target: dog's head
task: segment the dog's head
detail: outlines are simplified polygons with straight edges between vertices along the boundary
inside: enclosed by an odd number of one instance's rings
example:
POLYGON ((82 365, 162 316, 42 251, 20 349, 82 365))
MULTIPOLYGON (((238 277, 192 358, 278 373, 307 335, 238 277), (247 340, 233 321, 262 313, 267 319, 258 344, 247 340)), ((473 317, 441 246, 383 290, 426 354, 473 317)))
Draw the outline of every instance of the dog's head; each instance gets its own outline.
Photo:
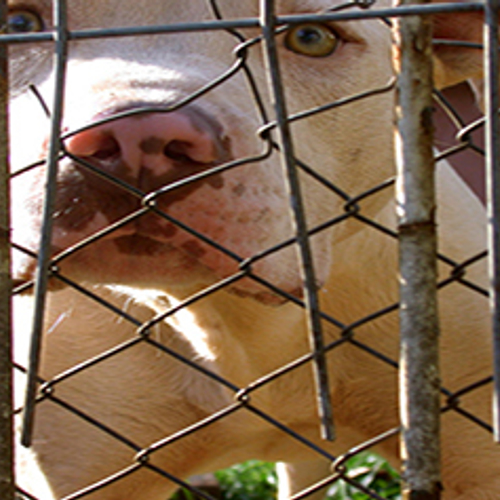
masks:
MULTIPOLYGON (((265 42, 254 21, 233 31, 211 29, 218 15, 226 19, 256 19, 259 15, 257 0, 211 3, 203 0, 130 2, 110 0, 104 2, 72 1, 67 27, 76 30, 200 22, 199 29, 136 36, 76 37, 69 42, 56 195, 52 218, 52 251, 60 274, 74 279, 160 288, 186 294, 222 278, 236 277, 228 289, 269 303, 275 300, 266 287, 243 272, 262 278, 290 294, 300 295, 301 281, 291 209, 296 203, 284 174, 283 148, 275 128, 275 100, 266 71, 265 42)), ((319 231, 321 225, 343 214, 346 199, 392 176, 392 153, 391 30, 384 19, 328 23, 309 21, 278 28, 275 37, 289 115, 307 114, 290 122, 309 231, 319 285, 326 280, 332 259, 332 241, 356 230, 345 225, 319 231), (308 115, 307 111, 344 100, 348 103, 308 115), (387 89, 360 100, 350 98, 376 89, 387 89)), ((38 98, 27 86, 34 85, 53 114, 53 95, 58 79, 52 70, 52 41, 12 46, 12 161, 15 171, 47 157, 50 141, 50 122, 38 98)), ((13 177, 13 242, 35 253, 38 249, 47 166, 43 164, 13 177)), ((12 2, 9 15, 12 32, 44 32, 54 28, 49 2, 42 0, 29 4, 12 2)), ((436 71, 444 85, 477 73, 478 50, 457 56, 457 49, 443 50, 436 71)), ((460 24, 462 17, 454 15, 436 24, 438 38, 477 38, 476 25, 460 24)), ((339 7, 339 2, 315 0, 280 3, 278 14, 289 15, 320 12, 339 7)), ((14 252, 15 278, 30 279, 35 259, 21 251, 14 252)), ((380 209, 380 200, 367 210, 380 209)), ((353 3, 343 9, 360 9, 353 3)))

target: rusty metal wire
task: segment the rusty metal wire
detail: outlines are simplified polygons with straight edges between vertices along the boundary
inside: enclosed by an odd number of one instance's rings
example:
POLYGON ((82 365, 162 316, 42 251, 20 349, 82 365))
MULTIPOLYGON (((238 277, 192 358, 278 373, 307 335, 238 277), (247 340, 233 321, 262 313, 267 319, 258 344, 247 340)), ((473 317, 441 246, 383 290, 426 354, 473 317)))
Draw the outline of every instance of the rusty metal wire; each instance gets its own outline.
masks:
MULTIPOLYGON (((363 353, 380 362, 388 372, 397 375, 400 360, 374 342, 361 328, 394 315, 399 309, 399 302, 388 303, 347 323, 321 309, 308 247, 311 237, 354 221, 391 240, 398 240, 398 231, 365 214, 364 207, 379 194, 393 192, 395 179, 389 178, 363 192, 348 193, 295 155, 289 129, 292 124, 315 119, 325 113, 333 113, 356 102, 390 94, 395 88, 395 78, 354 95, 345 96, 317 106, 288 114, 282 102, 272 117, 258 87, 248 52, 253 47, 267 45, 272 68, 277 64, 272 48, 273 35, 297 23, 378 19, 390 29, 391 18, 416 14, 449 13, 483 10, 479 3, 456 3, 379 9, 370 2, 348 2, 324 12, 273 17, 272 12, 261 19, 224 20, 216 0, 208 1, 214 20, 166 25, 70 31, 65 20, 65 1, 54 1, 56 28, 53 32, 0 35, 1 44, 41 43, 54 45, 58 78, 53 103, 45 103, 39 95, 39 106, 48 111, 52 126, 50 147, 46 159, 20 169, 11 178, 20 179, 30 172, 47 171, 47 190, 42 242, 37 252, 12 241, 11 249, 39 261, 36 279, 17 283, 13 296, 33 292, 35 296, 34 332, 29 367, 17 366, 17 371, 27 373, 28 387, 24 408, 15 410, 26 414, 22 443, 30 444, 38 405, 49 402, 130 450, 130 462, 114 473, 65 496, 62 500, 85 498, 145 469, 208 500, 211 496, 154 463, 155 454, 226 419, 248 413, 309 449, 312 454, 331 463, 331 475, 292 498, 298 500, 339 481, 344 481, 372 499, 384 499, 351 475, 347 461, 362 452, 375 449, 401 432, 399 427, 386 429, 337 456, 262 409, 258 401, 258 390, 305 366, 316 366, 323 430, 327 437, 332 437, 329 383, 325 366, 326 355, 347 347, 363 353), (171 113, 197 101, 237 75, 243 75, 259 121, 259 129, 248 132, 259 140, 260 152, 247 157, 233 159, 149 192, 140 189, 68 151, 66 141, 85 130, 128 117, 152 113, 171 113), (102 118, 89 125, 69 132, 61 130, 67 44, 72 40, 90 40, 101 37, 129 37, 223 30, 235 40, 232 61, 225 71, 181 100, 164 107, 140 107, 102 118), (275 369, 242 387, 193 357, 180 352, 155 335, 156 328, 187 308, 243 279, 250 279, 306 312, 314 335, 310 352, 275 369), (198 291, 176 304, 165 303, 164 308, 147 319, 137 317, 121 304, 115 303, 94 287, 67 277, 61 269, 66 260, 97 243, 121 228, 152 213, 219 252, 234 263, 237 269, 232 275, 198 291), (158 363, 180 363, 219 385, 232 394, 232 401, 208 416, 196 419, 190 425, 145 446, 102 420, 86 408, 79 408, 59 389, 103 363, 140 347, 147 346, 156 351, 158 363), (284 158, 292 184, 291 202, 295 209, 296 233, 290 238, 249 257, 244 257, 161 209, 158 200, 195 182, 264 161, 274 155, 284 158), (45 304, 49 282, 56 282, 93 302, 96 309, 105 311, 135 331, 130 338, 45 380, 39 374, 40 349, 44 331, 45 304), (58 165, 70 161, 135 198, 138 208, 71 246, 51 256, 49 244, 58 165), (301 243, 305 277, 305 299, 297 298, 253 270, 264 258, 301 243), (300 181, 304 176, 331 192, 332 199, 342 205, 342 210, 329 213, 327 220, 309 226, 300 199, 300 181), (247 39, 246 28, 263 29, 263 33, 247 39), (335 334, 322 335, 325 328, 335 334)), ((454 140, 436 153, 436 160, 451 159, 466 149, 484 157, 485 149, 473 133, 484 127, 484 118, 469 122, 448 102, 445 94, 435 91, 435 105, 443 109, 454 130, 454 140)), ((468 275, 475 265, 487 259, 489 253, 485 250, 458 261, 438 251, 437 260, 442 270, 437 286, 438 294, 460 285, 487 300, 490 292, 468 275)), ((440 386, 441 414, 457 414, 492 434, 493 424, 468 409, 467 396, 483 388, 493 389, 492 375, 458 387, 440 386)), ((273 88, 279 101, 283 97, 277 72, 273 88)), ((36 499, 30 492, 18 488, 19 498, 36 499)))

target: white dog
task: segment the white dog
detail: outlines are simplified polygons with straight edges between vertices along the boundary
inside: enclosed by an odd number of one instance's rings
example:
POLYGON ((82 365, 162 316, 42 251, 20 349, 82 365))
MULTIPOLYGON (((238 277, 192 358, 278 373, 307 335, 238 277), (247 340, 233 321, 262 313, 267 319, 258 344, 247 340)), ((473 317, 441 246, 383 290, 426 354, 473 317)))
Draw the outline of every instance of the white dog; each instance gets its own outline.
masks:
MULTIPOLYGON (((37 404, 33 450, 48 484, 33 476, 28 456, 20 449, 20 485, 41 498, 60 498, 104 480, 87 498, 103 500, 161 500, 177 487, 170 476, 184 478, 251 458, 293 463, 280 493, 282 499, 327 475, 332 457, 397 426, 397 370, 359 346, 363 345, 397 360, 397 311, 366 322, 361 319, 397 302, 396 241, 352 216, 313 235, 311 243, 322 309, 334 321, 324 320, 326 342, 340 339, 342 331, 354 336, 329 351, 330 385, 338 437, 332 444, 321 441, 309 362, 235 399, 236 392, 310 352, 303 308, 295 302, 302 300, 302 279, 295 245, 289 244, 267 254, 269 249, 293 238, 294 232, 279 151, 257 133, 272 113, 258 27, 238 30, 252 44, 234 53, 243 39, 226 30, 81 40, 70 42, 63 124, 65 158, 60 161, 52 241, 59 275, 79 283, 125 312, 120 316, 52 278, 40 376, 46 380, 58 377, 45 400, 37 404), (137 335, 138 326, 222 280, 227 282, 207 295, 189 303, 137 335), (202 95, 190 98, 244 58, 244 67, 202 95), (105 117, 148 107, 149 111, 74 132, 105 117), (325 450, 320 453, 262 417, 262 413, 325 450), (62 252, 114 224, 116 228, 60 259, 62 252), (171 355, 172 351, 225 379, 225 385, 171 355), (64 372, 97 356, 101 359, 70 375, 64 372), (199 172, 208 175, 193 183, 172 187, 199 172), (189 434, 184 429, 210 418, 209 424, 189 434), (248 160, 221 172, 217 167, 243 158, 248 160), (254 86, 262 97, 263 109, 256 106, 254 86), (114 292, 101 285, 128 286, 114 292), (115 355, 101 355, 121 345, 115 355)), ((301 23, 276 36, 289 113, 293 114, 388 85, 392 77, 390 28, 380 19, 336 23, 301 23)), ((393 91, 386 91, 292 123, 296 157, 348 196, 356 196, 393 176, 393 91)), ((487 299, 457 282, 440 290, 443 387, 453 392, 491 375, 487 299)), ((12 162, 16 171, 46 156, 50 121, 28 84, 33 83, 50 107, 54 83, 50 42, 12 46, 12 162)), ((452 409, 442 415, 444 499, 448 500, 496 500, 500 494, 500 454, 487 431, 452 409)), ((69 29, 81 29, 215 20, 216 14, 206 0, 91 1, 69 1, 69 29)), ((438 167, 440 252, 459 263, 485 249, 484 208, 447 164, 438 167)), ((13 242, 33 251, 38 251, 45 172, 43 165, 13 177, 13 242)), ((441 88, 481 74, 482 53, 478 50, 438 45, 435 64, 436 84, 441 88)), ((300 172, 309 229, 343 215, 345 199, 308 174, 300 172)), ((51 30, 50 2, 38 0, 29 3, 13 1, 10 12, 12 29, 21 32, 51 30)), ((434 17, 436 39, 481 40, 482 13, 434 17)), ((361 214, 390 228, 395 223, 391 188, 359 201, 361 214)), ((490 386, 463 395, 460 408, 490 422, 490 386)), ((337 0, 279 1, 278 14, 315 13, 341 5, 337 0)), ((225 19, 259 17, 258 0, 217 1, 225 19)), ((13 255, 16 280, 31 280, 35 265, 30 256, 17 250, 13 255)), ((19 353, 23 350, 28 298, 19 297, 16 315, 19 353)), ((396 437, 382 441, 377 449, 397 464, 398 442, 396 437)), ((484 285, 484 263, 467 270, 467 280, 484 285)), ((442 263, 443 278, 452 267, 442 263)))

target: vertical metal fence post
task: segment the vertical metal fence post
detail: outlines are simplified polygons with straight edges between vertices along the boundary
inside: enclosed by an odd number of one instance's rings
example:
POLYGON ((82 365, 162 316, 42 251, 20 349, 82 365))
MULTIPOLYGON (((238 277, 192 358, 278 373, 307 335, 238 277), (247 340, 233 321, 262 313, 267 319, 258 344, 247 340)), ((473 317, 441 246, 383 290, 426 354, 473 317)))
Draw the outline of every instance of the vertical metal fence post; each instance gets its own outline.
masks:
MULTIPOLYGON (((432 108, 432 37, 430 20, 424 17, 414 16, 400 19, 399 23, 396 62, 399 72, 396 107, 398 131, 396 142, 398 150, 397 210, 398 220, 400 272, 400 318, 401 340, 400 367, 400 409, 402 429, 401 448, 403 463, 403 499, 408 500, 436 500, 440 498, 439 388, 438 324, 436 284, 437 280, 434 174, 432 108)), ((421 0, 414 2, 402 0, 401 4, 426 3, 421 0)))
MULTIPOLYGON (((11 312, 10 302, 11 296, 10 253, 9 243, 10 237, 9 193, 8 142, 8 71, 7 48, 6 44, 0 44, 0 51, 0 499, 5 500, 14 500, 13 450, 12 375, 11 312)), ((1 0, 0 5, 0 26, 6 27, 7 0, 1 0)))
POLYGON ((488 0, 485 5, 485 29, 484 34, 485 56, 485 92, 486 126, 485 130, 486 150, 486 182, 488 233, 488 254, 490 285, 490 303, 492 312, 494 372, 494 432, 496 441, 500 443, 500 300, 500 222, 499 218, 500 210, 500 182, 498 141, 500 131, 498 113, 499 106, 498 71, 498 36, 499 0, 488 0))
POLYGON ((56 189, 56 181, 58 166, 58 156, 60 149, 60 135, 62 116, 64 87, 66 70, 67 40, 67 6, 65 0, 54 0, 53 15, 56 26, 55 38, 54 70, 56 77, 52 115, 51 134, 48 151, 46 186, 43 214, 43 225, 41 234, 37 267, 36 272, 36 281, 34 295, 35 311, 33 321, 33 329, 30 348, 30 352, 21 441, 24 446, 30 446, 34 421, 35 399, 38 383, 37 379, 42 338, 43 321, 45 310, 45 299, 48 286, 52 231, 52 218, 56 189))
POLYGON ((303 273, 304 293, 310 337, 310 344, 314 354, 314 372, 316 388, 318 413, 321 421, 321 433, 324 440, 335 440, 335 433, 333 419, 333 411, 330 397, 327 364, 325 355, 321 321, 319 313, 320 309, 312 256, 307 233, 307 226, 301 191, 291 137, 284 97, 284 91, 281 80, 275 40, 274 5, 274 0, 261 0, 261 20, 264 39, 264 46, 270 87, 281 141, 284 167, 286 172, 295 226, 297 243, 299 247, 299 259, 303 273))

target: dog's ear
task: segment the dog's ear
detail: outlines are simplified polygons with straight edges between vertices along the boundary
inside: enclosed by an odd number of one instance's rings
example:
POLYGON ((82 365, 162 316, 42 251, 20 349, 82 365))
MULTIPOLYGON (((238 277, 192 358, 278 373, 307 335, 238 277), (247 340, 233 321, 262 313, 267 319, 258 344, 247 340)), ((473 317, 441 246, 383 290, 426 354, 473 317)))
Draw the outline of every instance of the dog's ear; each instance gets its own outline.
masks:
POLYGON ((483 51, 479 48, 439 44, 439 41, 461 41, 482 44, 483 40, 483 33, 484 15, 482 11, 442 14, 432 16, 433 25, 434 51, 435 56, 434 69, 435 87, 442 88, 456 84, 470 78, 481 78, 483 66, 483 51))

